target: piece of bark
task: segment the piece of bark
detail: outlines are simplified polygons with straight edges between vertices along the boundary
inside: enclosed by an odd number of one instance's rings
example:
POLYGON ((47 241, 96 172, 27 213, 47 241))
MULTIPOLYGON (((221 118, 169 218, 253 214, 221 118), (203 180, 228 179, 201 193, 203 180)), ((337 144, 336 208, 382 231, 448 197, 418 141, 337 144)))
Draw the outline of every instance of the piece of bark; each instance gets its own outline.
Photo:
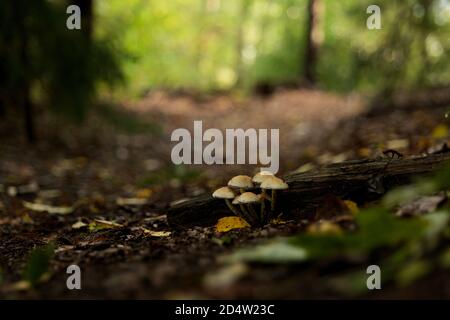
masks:
MULTIPOLYGON (((450 153, 417 157, 394 159, 385 158, 381 159, 370 159, 350 161, 329 165, 308 172, 291 174, 283 177, 290 187, 286 190, 281 191, 277 200, 277 211, 287 215, 308 215, 315 209, 325 196, 331 194, 346 199, 352 200, 358 203, 373 200, 379 197, 392 187, 408 183, 415 177, 435 171, 450 163, 450 153)), ((214 224, 220 217, 232 215, 223 200, 212 198, 211 193, 187 200, 171 207, 168 212, 167 218, 170 225, 175 228, 182 228, 196 226, 205 226, 214 224)))

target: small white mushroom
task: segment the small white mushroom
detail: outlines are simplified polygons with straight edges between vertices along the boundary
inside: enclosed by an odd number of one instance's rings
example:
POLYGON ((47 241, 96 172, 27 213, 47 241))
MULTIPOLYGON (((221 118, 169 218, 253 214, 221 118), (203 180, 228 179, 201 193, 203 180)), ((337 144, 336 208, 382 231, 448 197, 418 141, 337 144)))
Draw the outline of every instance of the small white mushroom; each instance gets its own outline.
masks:
MULTIPOLYGON (((261 184, 263 181, 270 177, 272 177, 274 176, 272 172, 268 171, 260 171, 253 176, 252 181, 255 183, 261 184)), ((263 218, 264 217, 265 205, 266 194, 265 189, 261 189, 261 206, 260 210, 261 218, 263 218)))
POLYGON ((260 171, 253 176, 252 181, 252 182, 257 183, 261 183, 268 177, 275 176, 269 171, 260 171))
POLYGON ((240 202, 240 199, 241 195, 237 195, 232 202, 233 205, 239 205, 241 212, 242 218, 250 223, 252 223, 253 220, 252 215, 246 208, 245 205, 240 202))
POLYGON ((213 194, 211 195, 215 198, 222 199, 224 199, 227 205, 232 212, 238 216, 240 216, 240 212, 234 207, 230 201, 230 199, 234 199, 235 197, 233 190, 228 187, 222 187, 216 190, 215 190, 213 194))
POLYGON ((280 190, 287 189, 288 185, 281 179, 274 176, 266 179, 262 182, 260 186, 262 190, 266 189, 268 190, 272 190, 271 203, 271 211, 275 211, 276 199, 276 190, 280 190))
POLYGON ((228 185, 230 187, 239 188, 240 192, 243 193, 245 192, 245 189, 252 188, 253 186, 252 180, 251 177, 244 175, 238 175, 229 180, 228 185))

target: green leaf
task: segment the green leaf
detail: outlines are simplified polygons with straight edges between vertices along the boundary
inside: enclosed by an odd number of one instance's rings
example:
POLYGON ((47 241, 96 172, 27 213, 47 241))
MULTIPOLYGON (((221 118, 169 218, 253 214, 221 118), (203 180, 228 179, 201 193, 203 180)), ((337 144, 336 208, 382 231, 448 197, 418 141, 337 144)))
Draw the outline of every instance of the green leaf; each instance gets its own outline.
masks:
POLYGON ((51 259, 53 258, 54 252, 54 244, 49 244, 45 246, 33 249, 30 254, 26 265, 24 270, 23 275, 24 280, 28 281, 32 286, 35 286, 44 274, 48 271, 50 264, 51 259))
POLYGON ((302 248, 291 244, 283 240, 279 239, 278 240, 251 248, 244 248, 237 251, 224 259, 227 262, 242 262, 240 261, 249 262, 274 263, 286 263, 301 262, 306 260, 308 256, 306 251, 302 248))
POLYGON ((422 260, 418 260, 405 265, 399 272, 397 276, 397 281, 400 286, 406 286, 410 284, 429 273, 432 267, 429 261, 422 260))

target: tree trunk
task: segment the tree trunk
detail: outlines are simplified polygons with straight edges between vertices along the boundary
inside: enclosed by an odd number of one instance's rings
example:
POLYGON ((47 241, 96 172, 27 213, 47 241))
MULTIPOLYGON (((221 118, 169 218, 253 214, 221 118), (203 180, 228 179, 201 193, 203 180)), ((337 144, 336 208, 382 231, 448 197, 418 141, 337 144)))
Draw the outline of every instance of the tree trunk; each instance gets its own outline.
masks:
MULTIPOLYGON (((314 212, 323 199, 330 194, 345 199, 349 199, 359 203, 379 198, 386 191, 396 186, 408 183, 415 177, 435 171, 450 163, 450 153, 445 153, 403 159, 358 160, 329 165, 322 168, 304 173, 292 174, 284 177, 290 188, 280 192, 277 201, 277 211, 289 216, 297 217, 306 217, 314 212), (373 186, 379 182, 378 189, 373 186)), ((169 209, 167 217, 170 226, 180 228, 201 225, 205 226, 214 224, 220 218, 231 214, 224 201, 212 198, 210 193, 188 200, 173 206, 169 209)))
POLYGON ((308 8, 307 12, 308 16, 306 30, 306 43, 303 64, 304 79, 310 84, 314 84, 316 80, 315 74, 315 70, 317 62, 317 55, 319 40, 319 33, 318 29, 320 0, 308 0, 308 8))
POLYGON ((18 87, 19 91, 19 99, 24 115, 24 127, 28 143, 33 143, 36 141, 36 137, 34 124, 33 105, 31 99, 31 78, 30 63, 28 53, 28 32, 26 22, 27 12, 23 13, 22 10, 24 10, 20 2, 16 2, 14 6, 14 12, 16 20, 18 24, 19 36, 19 54, 22 66, 22 71, 18 87))
POLYGON ((72 3, 80 7, 81 15, 81 29, 83 33, 88 41, 89 43, 92 39, 93 33, 93 23, 94 17, 93 4, 93 0, 76 0, 72 2, 72 3))

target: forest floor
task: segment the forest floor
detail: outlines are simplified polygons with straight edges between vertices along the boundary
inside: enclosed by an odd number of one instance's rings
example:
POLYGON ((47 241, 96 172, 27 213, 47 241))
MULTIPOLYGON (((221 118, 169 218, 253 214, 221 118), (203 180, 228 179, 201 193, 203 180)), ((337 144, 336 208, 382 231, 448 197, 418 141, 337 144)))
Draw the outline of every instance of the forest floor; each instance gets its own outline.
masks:
MULTIPOLYGON (((312 90, 280 90, 268 97, 247 98, 224 96, 200 97, 156 91, 137 102, 123 103, 122 116, 93 112, 82 128, 57 122, 54 118, 41 115, 38 122, 40 140, 33 147, 24 143, 15 128, 18 124, 14 122, 0 124, 0 274, 0 298, 155 298, 160 299, 189 298, 248 298, 264 299, 327 298, 350 297, 327 283, 327 278, 336 271, 342 271, 343 266, 338 263, 330 267, 319 269, 309 264, 246 264, 227 270, 221 262, 220 257, 235 250, 273 237, 293 235, 303 232, 310 221, 294 221, 257 228, 236 229, 226 233, 218 233, 214 226, 185 229, 172 229, 167 223, 166 214, 171 202, 209 192, 222 185, 235 173, 253 175, 257 168, 246 165, 232 166, 208 165, 174 166, 170 160, 170 133, 177 128, 193 129, 193 120, 203 120, 203 128, 255 128, 280 129, 280 175, 345 160, 377 157, 386 149, 394 149, 407 156, 425 153, 449 140, 447 109, 390 110, 369 118, 364 115, 364 99, 355 95, 343 96, 312 90), (30 251, 50 243, 54 244, 54 254, 49 259, 50 265, 45 276, 32 288, 23 285, 24 268, 30 268, 30 251), (82 272, 82 290, 68 290, 66 286, 66 267, 71 264, 79 265, 82 272), (136 131, 124 130, 128 122, 136 131)), ((382 290, 368 291, 357 296, 361 298, 450 298, 450 278, 446 272, 434 272, 406 287, 386 286, 382 290)))

